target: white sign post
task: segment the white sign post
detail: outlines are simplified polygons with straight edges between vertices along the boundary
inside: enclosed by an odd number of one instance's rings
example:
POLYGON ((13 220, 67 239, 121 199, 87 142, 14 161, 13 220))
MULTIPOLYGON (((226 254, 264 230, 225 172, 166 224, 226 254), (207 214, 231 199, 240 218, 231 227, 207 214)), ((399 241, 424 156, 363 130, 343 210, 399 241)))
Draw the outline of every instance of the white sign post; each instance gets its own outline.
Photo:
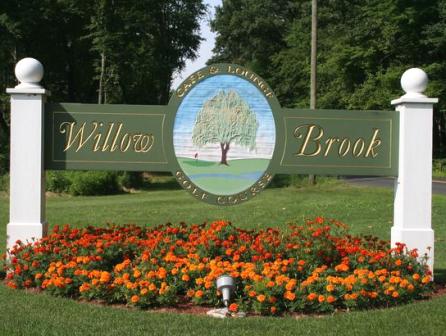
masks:
POLYGON ((415 67, 406 71, 401 78, 401 85, 406 94, 398 99, 392 101, 400 115, 399 138, 399 162, 398 177, 395 182, 394 215, 394 222, 391 231, 391 242, 394 247, 396 242, 404 243, 410 249, 417 249, 421 258, 427 252, 429 268, 433 271, 434 253, 434 232, 431 227, 432 187, 432 138, 433 116, 433 104, 438 102, 438 98, 428 98, 423 93, 427 87, 428 79, 426 73, 422 70, 415 67))
POLYGON ((11 248, 17 240, 25 241, 34 238, 40 238, 46 233, 45 208, 44 147, 44 134, 44 102, 49 92, 39 85, 43 75, 43 65, 33 58, 25 58, 17 63, 15 70, 16 77, 21 83, 14 88, 6 90, 11 96, 11 130, 10 163, 10 208, 9 223, 7 227, 7 248, 11 248))

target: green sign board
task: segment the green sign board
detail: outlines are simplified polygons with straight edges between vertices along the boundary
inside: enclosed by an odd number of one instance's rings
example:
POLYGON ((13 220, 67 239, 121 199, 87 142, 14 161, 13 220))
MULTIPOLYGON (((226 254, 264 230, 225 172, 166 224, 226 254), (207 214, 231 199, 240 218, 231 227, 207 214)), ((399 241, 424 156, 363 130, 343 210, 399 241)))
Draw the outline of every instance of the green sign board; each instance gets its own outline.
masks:
POLYGON ((198 71, 186 79, 176 90, 167 106, 109 105, 79 104, 47 104, 45 124, 45 169, 169 171, 177 178, 178 182, 196 198, 213 204, 228 205, 241 203, 251 198, 265 188, 275 174, 378 175, 397 175, 398 115, 396 111, 357 111, 290 109, 281 108, 275 95, 266 82, 254 73, 243 67, 231 64, 217 64, 198 71))

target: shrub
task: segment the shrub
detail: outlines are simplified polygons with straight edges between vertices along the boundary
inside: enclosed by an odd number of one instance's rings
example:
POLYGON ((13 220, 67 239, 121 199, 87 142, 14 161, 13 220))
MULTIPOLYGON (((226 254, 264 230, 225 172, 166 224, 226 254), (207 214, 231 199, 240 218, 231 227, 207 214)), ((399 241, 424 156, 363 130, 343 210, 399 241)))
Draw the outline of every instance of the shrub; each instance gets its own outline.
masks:
POLYGON ((53 192, 58 193, 68 192, 72 182, 68 173, 61 171, 47 171, 46 178, 46 190, 49 191, 53 192))
POLYGON ((349 235, 345 224, 318 218, 300 225, 293 225, 286 233, 275 229, 252 231, 239 229, 224 221, 213 222, 209 225, 169 225, 153 228, 133 226, 113 226, 106 228, 89 227, 81 229, 55 227, 52 234, 32 244, 19 243, 10 251, 11 259, 5 266, 7 286, 14 288, 38 287, 55 295, 125 304, 142 308, 189 302, 202 305, 221 305, 221 294, 215 289, 215 281, 220 275, 229 274, 237 281, 231 311, 244 310, 272 316, 283 312, 312 312, 323 313, 337 310, 367 309, 373 307, 387 307, 420 298, 431 290, 431 276, 424 259, 420 262, 416 251, 407 251, 402 243, 391 249, 389 243, 373 237, 356 237, 349 235))
POLYGON ((142 187, 144 182, 143 174, 140 172, 123 172, 119 177, 119 184, 123 187, 128 189, 133 188, 137 189, 142 187))
POLYGON ((118 182, 118 178, 117 173, 113 172, 93 171, 88 171, 86 172, 73 172, 71 176, 71 183, 69 187, 69 193, 73 195, 83 195, 87 196, 92 195, 99 195, 114 194, 119 193, 121 189, 118 182))

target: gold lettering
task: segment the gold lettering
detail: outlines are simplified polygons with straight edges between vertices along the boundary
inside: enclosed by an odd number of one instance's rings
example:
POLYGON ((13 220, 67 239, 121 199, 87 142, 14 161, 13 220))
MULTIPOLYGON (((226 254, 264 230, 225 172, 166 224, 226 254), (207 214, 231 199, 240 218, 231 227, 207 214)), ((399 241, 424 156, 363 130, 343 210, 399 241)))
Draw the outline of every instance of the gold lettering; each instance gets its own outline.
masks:
POLYGON ((130 146, 131 144, 131 140, 132 140, 128 133, 125 133, 121 140, 120 147, 120 151, 122 152, 126 152, 130 146), (125 144, 125 139, 127 139, 127 144, 125 144))
POLYGON ((179 98, 183 97, 186 92, 185 93, 184 87, 182 84, 177 90, 177 95, 179 98))
POLYGON ((184 189, 185 188, 187 190, 191 188, 192 187, 192 183, 191 182, 187 180, 183 180, 181 183, 184 189))
POLYGON ((111 150, 109 151, 113 152, 119 147, 116 145, 117 141, 118 138, 120 133, 123 126, 123 124, 121 123, 119 123, 118 129, 113 140, 111 148, 111 150))
POLYGON ((354 157, 360 157, 365 147, 365 142, 363 138, 358 138, 355 142, 354 144, 352 153, 354 157), (358 151, 358 146, 360 146, 360 148, 358 151))
POLYGON ((140 142, 141 146, 142 152, 147 153, 153 147, 154 141, 154 136, 150 134, 151 135, 143 135, 140 142), (143 141, 147 140, 146 141, 146 142, 143 141))
POLYGON ((381 145, 382 141, 379 139, 377 139, 378 133, 379 133, 379 129, 374 129, 374 132, 371 140, 365 155, 365 157, 369 157, 371 155, 374 159, 378 154, 378 153, 374 151, 381 145))
POLYGON ((99 134, 96 134, 94 138, 95 142, 93 147, 93 151, 95 152, 99 150, 100 149, 99 144, 102 134, 101 133, 97 133, 99 134))
POLYGON ((338 153, 340 156, 345 157, 350 149, 351 145, 351 143, 349 139, 348 138, 344 138, 341 143, 339 148, 338 153), (344 147, 346 143, 347 147, 345 150, 344 147))
POLYGON ((296 154, 298 156, 317 156, 321 151, 321 146, 319 141, 322 137, 324 133, 323 129, 319 126, 314 124, 308 125, 307 123, 306 125, 302 125, 296 128, 294 132, 294 137, 298 139, 302 138, 303 134, 300 134, 300 129, 303 128, 307 128, 307 130, 304 142, 300 149, 296 154), (316 147, 315 151, 311 153, 305 153, 308 145, 310 141, 311 138, 311 141, 315 143, 316 147), (319 132, 320 133, 312 138, 313 131, 317 128, 319 132))
POLYGON ((133 143, 133 148, 135 152, 142 152, 141 147, 139 143, 142 136, 142 134, 137 134, 133 135, 133 139, 134 145, 133 143))
POLYGON ((114 127, 114 123, 112 122, 113 123, 109 123, 109 125, 105 140, 101 151, 104 152, 108 150, 109 150, 110 146, 108 143, 110 136, 114 127))
POLYGON ((209 73, 211 74, 215 74, 219 72, 219 71, 218 67, 212 66, 209 68, 209 73))
POLYGON ((93 128, 88 137, 84 139, 84 133, 86 122, 84 122, 77 132, 73 138, 74 128, 77 122, 64 122, 60 124, 59 130, 61 134, 66 134, 66 141, 64 151, 65 152, 73 146, 77 141, 77 147, 74 152, 78 152, 93 135, 96 131, 98 127, 98 122, 92 122, 93 128))
POLYGON ((325 143, 327 146, 327 147, 325 151, 324 156, 327 157, 330 150, 334 142, 339 142, 339 139, 337 138, 328 138, 325 142, 325 143))

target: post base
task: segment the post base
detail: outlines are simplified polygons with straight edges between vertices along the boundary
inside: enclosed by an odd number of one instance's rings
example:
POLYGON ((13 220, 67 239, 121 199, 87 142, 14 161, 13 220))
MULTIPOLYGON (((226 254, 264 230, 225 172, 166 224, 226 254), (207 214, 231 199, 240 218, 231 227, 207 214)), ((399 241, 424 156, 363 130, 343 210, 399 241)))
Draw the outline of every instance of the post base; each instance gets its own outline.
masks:
POLYGON ((404 243, 410 251, 412 249, 417 249, 420 258, 423 258, 426 253, 428 258, 427 263, 431 271, 433 272, 434 254, 434 232, 432 229, 410 228, 406 228, 392 227, 391 232, 391 244, 393 248, 397 242, 404 243))
POLYGON ((15 245, 17 240, 24 242, 31 242, 33 238, 35 239, 39 239, 46 235, 48 229, 48 225, 45 221, 44 223, 9 223, 7 226, 7 248, 10 249, 15 245))

